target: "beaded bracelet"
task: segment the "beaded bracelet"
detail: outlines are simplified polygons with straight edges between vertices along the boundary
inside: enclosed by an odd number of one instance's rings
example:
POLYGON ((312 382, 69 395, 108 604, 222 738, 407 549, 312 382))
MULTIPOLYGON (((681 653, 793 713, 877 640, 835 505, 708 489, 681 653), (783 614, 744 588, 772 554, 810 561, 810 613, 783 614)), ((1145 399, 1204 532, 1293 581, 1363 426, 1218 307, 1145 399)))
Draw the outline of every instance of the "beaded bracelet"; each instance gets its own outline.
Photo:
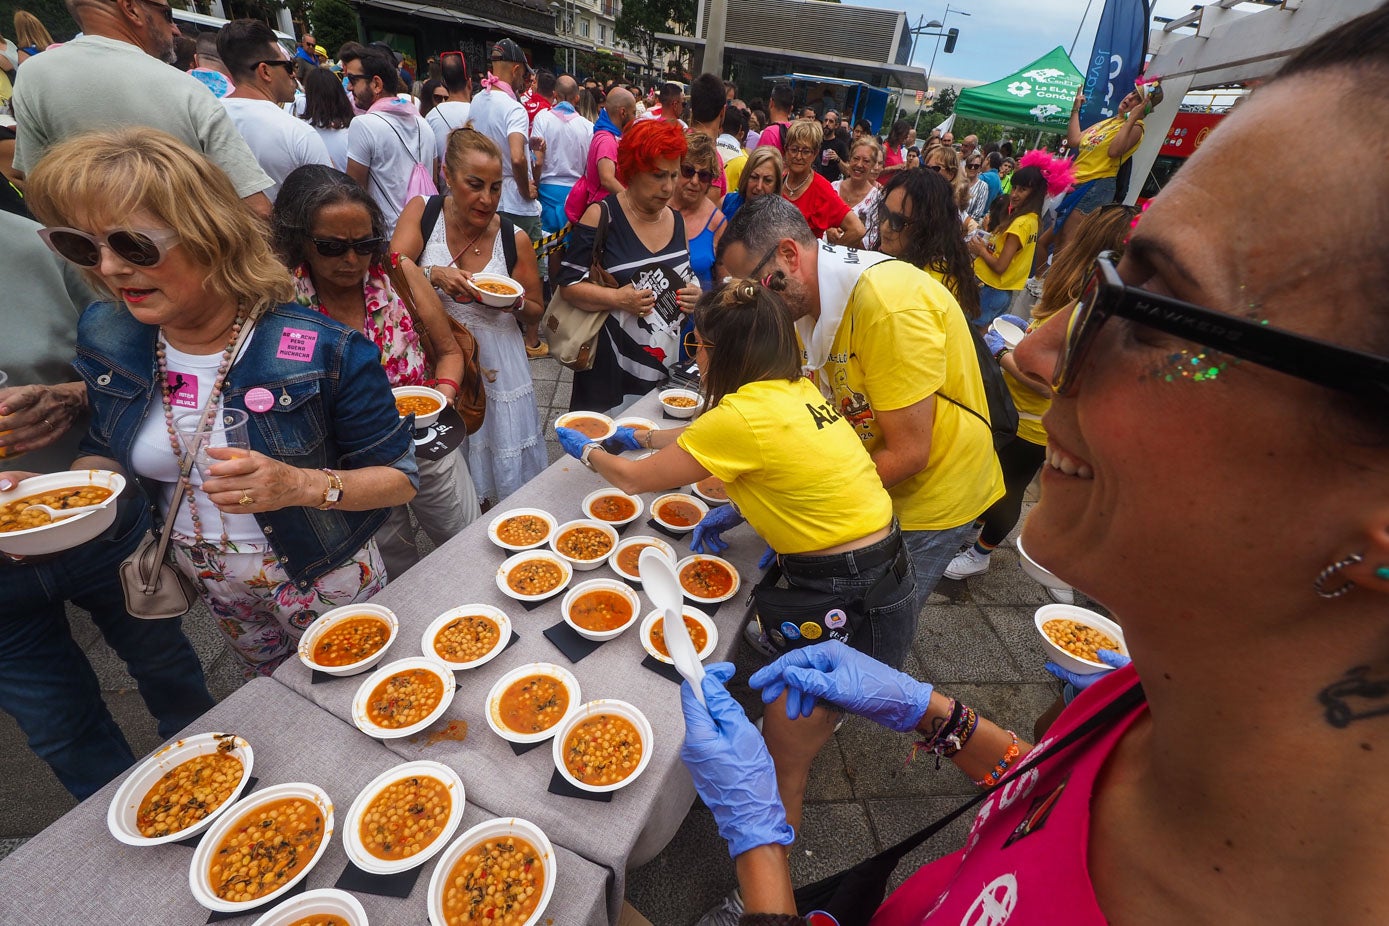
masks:
POLYGON ((775 914, 759 913, 749 914, 745 913, 738 918, 739 926, 803 926, 808 921, 797 914, 775 914))
POLYGON ((1006 731, 1011 739, 1011 743, 1002 757, 991 771, 982 778, 975 781, 976 785, 985 788, 992 788, 997 784, 1020 753, 1019 741, 1017 735, 1011 731, 1006 731))

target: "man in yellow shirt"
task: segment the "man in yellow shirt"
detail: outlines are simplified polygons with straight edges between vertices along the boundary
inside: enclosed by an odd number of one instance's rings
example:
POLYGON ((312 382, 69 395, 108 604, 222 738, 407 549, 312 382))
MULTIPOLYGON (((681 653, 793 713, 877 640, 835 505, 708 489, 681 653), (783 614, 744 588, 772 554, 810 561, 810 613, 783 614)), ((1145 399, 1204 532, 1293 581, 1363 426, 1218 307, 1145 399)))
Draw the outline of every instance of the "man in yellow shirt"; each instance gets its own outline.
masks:
POLYGON ((987 417, 987 403, 966 317, 943 285, 910 264, 817 241, 799 211, 781 197, 763 197, 743 206, 726 227, 718 255, 727 273, 769 281, 773 289, 780 287, 800 334, 806 372, 829 400, 855 427, 892 499, 917 575, 918 607, 924 603, 952 558, 968 540, 974 520, 1005 492, 993 444, 991 429, 970 410, 987 417))

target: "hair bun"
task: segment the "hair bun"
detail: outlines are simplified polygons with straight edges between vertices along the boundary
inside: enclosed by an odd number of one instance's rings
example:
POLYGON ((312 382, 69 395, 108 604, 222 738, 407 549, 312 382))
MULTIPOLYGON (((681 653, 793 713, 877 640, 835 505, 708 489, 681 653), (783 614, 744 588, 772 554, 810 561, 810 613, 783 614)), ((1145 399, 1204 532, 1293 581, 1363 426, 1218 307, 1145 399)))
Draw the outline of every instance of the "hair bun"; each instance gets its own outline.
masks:
POLYGON ((778 269, 773 271, 763 279, 762 284, 764 286, 772 292, 781 293, 786 291, 788 287, 788 278, 784 271, 778 269))

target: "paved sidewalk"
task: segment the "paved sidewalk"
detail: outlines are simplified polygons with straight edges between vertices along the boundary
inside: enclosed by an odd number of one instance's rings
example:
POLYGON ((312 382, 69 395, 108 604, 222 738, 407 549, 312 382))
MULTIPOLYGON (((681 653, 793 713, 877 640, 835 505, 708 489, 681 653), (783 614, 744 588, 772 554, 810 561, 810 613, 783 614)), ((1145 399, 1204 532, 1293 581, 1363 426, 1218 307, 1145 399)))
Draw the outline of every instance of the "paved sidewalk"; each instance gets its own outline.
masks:
MULTIPOLYGON (((1034 721, 1054 700, 1059 687, 1042 669, 1044 654, 1031 621, 1035 608, 1049 601, 1042 589, 1019 571, 1012 540, 995 554, 991 572, 963 583, 944 581, 923 612, 905 670, 974 705, 984 715, 1028 738, 1034 721)), ((903 838, 962 803, 976 789, 949 763, 937 771, 928 756, 908 766, 911 739, 851 716, 821 754, 812 772, 802 837, 792 851, 792 871, 799 884, 834 873, 903 838)), ((688 926, 733 886, 733 867, 707 809, 697 802, 671 844, 659 856, 628 877, 628 900, 656 926, 688 926)), ((0 713, 0 859, 74 805, 44 764, 31 756, 15 723, 0 713)), ((160 741, 129 676, 84 614, 72 611, 74 634, 94 664, 108 704, 138 755, 151 751, 160 741)), ((223 698, 243 682, 201 606, 184 618, 185 629, 203 661, 214 697, 223 698)), ((568 408, 571 374, 549 359, 531 362, 551 462, 563 454, 554 439, 553 420, 568 408)), ((961 844, 970 822, 966 817, 901 864, 894 885, 924 861, 951 852, 961 844)), ((762 711, 759 698, 735 680, 735 691, 754 718, 762 711)), ((754 653, 740 648, 738 681, 760 665, 754 653)))

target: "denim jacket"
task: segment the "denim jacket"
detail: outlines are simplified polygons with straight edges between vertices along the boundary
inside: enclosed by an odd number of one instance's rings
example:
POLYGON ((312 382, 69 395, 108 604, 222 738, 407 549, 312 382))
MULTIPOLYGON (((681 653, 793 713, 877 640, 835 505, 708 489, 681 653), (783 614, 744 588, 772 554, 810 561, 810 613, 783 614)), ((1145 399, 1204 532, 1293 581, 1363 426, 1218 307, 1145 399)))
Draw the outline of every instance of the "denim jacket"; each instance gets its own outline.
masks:
MULTIPOLYGON (((348 469, 387 465, 406 474, 417 488, 418 475, 409 423, 399 417, 376 347, 358 333, 317 312, 289 303, 267 310, 256 323, 250 339, 228 374, 222 395, 224 407, 247 410, 251 448, 295 467, 348 469), (270 390, 275 403, 264 413, 246 408, 245 395, 257 386, 270 390), (286 330, 303 332, 290 343, 286 330), (296 347, 311 356, 297 360, 296 347)), ((114 459, 130 474, 134 440, 147 414, 161 414, 156 361, 157 328, 137 321, 120 303, 98 302, 86 309, 78 325, 75 368, 86 384, 92 421, 80 452, 114 459)), ((254 515, 283 567, 298 587, 307 588, 324 574, 342 565, 368 542, 387 517, 388 509, 349 511, 292 507, 254 515)))

